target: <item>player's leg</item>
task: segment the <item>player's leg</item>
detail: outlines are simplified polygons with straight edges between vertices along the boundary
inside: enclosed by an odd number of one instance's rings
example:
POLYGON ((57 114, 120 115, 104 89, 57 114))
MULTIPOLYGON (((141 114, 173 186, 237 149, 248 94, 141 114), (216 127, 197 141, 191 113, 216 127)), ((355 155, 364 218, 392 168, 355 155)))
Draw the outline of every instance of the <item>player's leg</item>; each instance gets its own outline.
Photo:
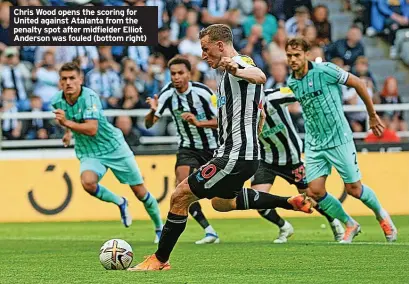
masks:
MULTIPOLYGON (((305 174, 305 168, 303 163, 292 166, 291 174, 285 171, 282 171, 281 176, 285 179, 291 184, 293 184, 296 186, 299 193, 302 194, 306 193, 307 189, 308 189, 308 185, 305 174)), ((328 215, 325 211, 321 209, 317 202, 314 207, 314 209, 327 219, 328 223, 329 223, 336 241, 341 241, 344 235, 345 231, 340 221, 328 215)))
POLYGON ((387 240, 391 242, 397 240, 397 230, 388 213, 381 205, 374 191, 369 186, 361 184, 361 176, 357 161, 357 156, 354 144, 352 140, 351 142, 337 147, 333 149, 332 162, 342 178, 345 184, 345 188, 348 194, 362 201, 367 207, 373 211, 384 232, 387 240))
POLYGON ((170 210, 167 217, 167 220, 163 228, 162 234, 159 242, 157 251, 142 262, 134 267, 127 269, 131 271, 166 270, 170 269, 170 265, 168 261, 171 253, 179 238, 185 229, 188 216, 188 209, 191 204, 200 199, 194 195, 191 190, 187 179, 186 179, 177 186, 171 197, 170 206, 170 210))
MULTIPOLYGON (((219 243, 219 238, 216 232, 213 228, 209 223, 203 212, 199 202, 193 202, 189 208, 189 212, 196 221, 205 231, 205 237, 202 239, 195 242, 197 244, 204 244, 219 243)), ((196 168, 193 164, 195 162, 193 157, 186 155, 178 154, 175 172, 176 176, 176 181, 177 185, 187 178, 191 174, 192 174, 195 169, 200 167, 196 161, 196 168)))
MULTIPOLYGON (((274 241, 274 243, 286 243, 288 238, 294 233, 294 229, 290 223, 282 218, 281 217, 274 208, 269 209, 259 209, 258 212, 263 218, 279 227, 279 235, 274 241)), ((260 165, 256 173, 251 180, 251 188, 255 190, 265 192, 269 192, 271 188, 275 181, 276 175, 272 170, 271 166, 266 163, 261 161, 260 165)))
POLYGON ((130 185, 133 192, 138 199, 138 200, 142 202, 144 206, 146 211, 154 224, 155 230, 155 236, 154 243, 158 243, 162 232, 163 223, 160 215, 160 211, 158 203, 156 199, 146 188, 143 183, 143 179, 139 181, 135 181, 135 183, 142 182, 142 183, 134 185, 130 185))
POLYGON ((83 158, 80 162, 81 182, 84 189, 90 194, 103 201, 113 203, 119 206, 121 213, 122 221, 126 227, 130 226, 132 220, 128 211, 128 204, 126 199, 115 194, 104 186, 98 183, 103 177, 107 170, 105 166, 104 166, 99 159, 89 158, 83 158))
POLYGON ((331 168, 332 166, 328 158, 325 150, 317 151, 312 151, 306 148, 306 177, 308 184, 307 195, 314 199, 318 204, 320 208, 330 216, 341 221, 345 225, 347 229, 345 234, 348 238, 348 242, 351 242, 353 238, 360 232, 359 224, 346 213, 339 200, 326 191, 325 185, 327 176, 331 173, 331 168))
POLYGON ((156 199, 146 188, 140 171, 134 156, 129 147, 124 145, 111 154, 105 156, 103 161, 106 166, 110 168, 118 180, 123 184, 129 185, 136 197, 142 202, 154 225, 155 229, 155 239, 157 239, 160 234, 163 224, 160 215, 159 206, 156 199))

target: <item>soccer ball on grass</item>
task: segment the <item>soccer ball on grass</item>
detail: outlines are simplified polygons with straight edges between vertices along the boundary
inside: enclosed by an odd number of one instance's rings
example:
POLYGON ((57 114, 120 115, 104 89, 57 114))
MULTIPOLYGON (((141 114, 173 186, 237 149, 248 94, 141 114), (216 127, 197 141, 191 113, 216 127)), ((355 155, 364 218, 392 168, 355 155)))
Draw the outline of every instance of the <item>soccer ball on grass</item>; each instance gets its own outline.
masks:
POLYGON ((99 258, 101 263, 105 269, 110 270, 124 270, 130 267, 133 259, 133 254, 132 247, 125 241, 121 239, 113 239, 106 241, 103 245, 100 250, 99 258))

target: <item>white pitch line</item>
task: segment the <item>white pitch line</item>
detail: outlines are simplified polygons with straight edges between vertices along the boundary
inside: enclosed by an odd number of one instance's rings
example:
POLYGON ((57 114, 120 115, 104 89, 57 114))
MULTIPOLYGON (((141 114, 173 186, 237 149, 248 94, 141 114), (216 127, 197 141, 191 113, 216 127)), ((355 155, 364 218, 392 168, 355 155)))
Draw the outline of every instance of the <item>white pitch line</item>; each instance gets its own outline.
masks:
MULTIPOLYGON (((340 246, 357 245, 367 245, 388 246, 409 246, 409 242, 397 242, 393 243, 381 242, 364 242, 356 241, 349 244, 341 244, 336 242, 316 241, 291 241, 283 246, 290 245, 307 245, 311 244, 326 245, 336 245, 340 246)), ((19 240, 38 241, 36 240, 43 241, 54 241, 52 240, 61 241, 97 241, 99 242, 104 239, 103 237, 99 238, 91 237, 90 238, 86 237, 78 237, 74 238, 66 237, 60 236, 62 237, 10 237, 4 236, 0 238, 0 240, 19 240)), ((228 244, 228 241, 224 241, 224 243, 228 244)), ((141 243, 146 241, 140 240, 141 243)), ((132 241, 137 243, 138 241, 132 241)))

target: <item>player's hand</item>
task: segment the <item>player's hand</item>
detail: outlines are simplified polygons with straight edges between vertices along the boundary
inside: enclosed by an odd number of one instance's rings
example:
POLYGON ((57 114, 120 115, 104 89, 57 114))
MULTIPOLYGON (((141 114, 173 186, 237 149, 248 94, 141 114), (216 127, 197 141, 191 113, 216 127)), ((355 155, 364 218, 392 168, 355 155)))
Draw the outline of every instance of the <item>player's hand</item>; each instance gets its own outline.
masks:
POLYGON ((54 112, 56 115, 56 119, 59 124, 63 126, 65 126, 65 124, 67 121, 65 114, 65 111, 60 109, 55 110, 54 112))
POLYGON ((156 112, 158 104, 158 96, 156 93, 153 98, 148 97, 146 100, 146 103, 150 105, 151 110, 156 112))
POLYGON ((376 114, 369 117, 370 121, 369 122, 370 127, 375 135, 375 136, 380 137, 382 134, 385 128, 381 120, 377 114, 376 114))
POLYGON ((70 140, 71 142, 72 135, 71 131, 69 131, 65 133, 62 139, 64 147, 68 147, 70 144, 70 140))
POLYGON ((236 74, 239 67, 239 66, 232 58, 228 57, 222 57, 221 61, 220 62, 220 66, 221 66, 228 72, 233 75, 235 75, 236 74))
POLYGON ((182 113, 181 118, 182 116, 182 119, 195 126, 198 126, 199 124, 199 122, 196 117, 192 113, 186 112, 187 113, 182 113))

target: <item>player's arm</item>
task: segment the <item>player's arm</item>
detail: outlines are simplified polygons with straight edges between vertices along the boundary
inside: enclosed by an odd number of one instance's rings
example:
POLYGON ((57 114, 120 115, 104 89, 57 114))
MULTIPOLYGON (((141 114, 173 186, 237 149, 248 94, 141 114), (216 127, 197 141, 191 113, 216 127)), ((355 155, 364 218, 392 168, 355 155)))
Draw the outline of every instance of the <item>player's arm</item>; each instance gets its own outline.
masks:
POLYGON ((153 98, 147 98, 146 103, 150 105, 150 111, 145 117, 145 127, 148 129, 152 127, 160 118, 161 117, 155 116, 158 106, 158 95, 155 94, 153 98))
POLYGON ((264 84, 266 81, 266 77, 264 73, 258 68, 249 64, 244 63, 240 65, 233 59, 229 57, 223 57, 220 62, 220 66, 224 67, 226 70, 228 72, 234 76, 240 78, 249 82, 249 83, 256 84, 264 84))
POLYGON ((204 128, 211 128, 216 129, 218 128, 217 119, 215 118, 211 118, 213 119, 209 120, 198 121, 195 115, 191 113, 187 112, 181 115, 183 120, 184 120, 193 125, 197 127, 204 128))
POLYGON ((168 92, 165 90, 168 90, 169 85, 164 87, 159 96, 155 94, 153 98, 147 98, 146 103, 150 105, 150 111, 145 117, 145 126, 148 130, 150 128, 160 119, 164 112, 166 108, 168 108, 170 103, 172 91, 168 92))
POLYGON ((353 74, 349 74, 346 84, 346 86, 355 88, 356 91, 365 104, 369 116, 370 122, 370 127, 376 136, 381 136, 385 127, 381 121, 375 110, 372 100, 367 90, 365 83, 353 74))
POLYGON ((87 119, 82 123, 77 123, 73 121, 66 119, 65 112, 64 110, 58 109, 53 112, 56 114, 56 119, 59 123, 61 125, 75 132, 89 136, 94 136, 97 134, 98 128, 98 120, 96 119, 87 119))

